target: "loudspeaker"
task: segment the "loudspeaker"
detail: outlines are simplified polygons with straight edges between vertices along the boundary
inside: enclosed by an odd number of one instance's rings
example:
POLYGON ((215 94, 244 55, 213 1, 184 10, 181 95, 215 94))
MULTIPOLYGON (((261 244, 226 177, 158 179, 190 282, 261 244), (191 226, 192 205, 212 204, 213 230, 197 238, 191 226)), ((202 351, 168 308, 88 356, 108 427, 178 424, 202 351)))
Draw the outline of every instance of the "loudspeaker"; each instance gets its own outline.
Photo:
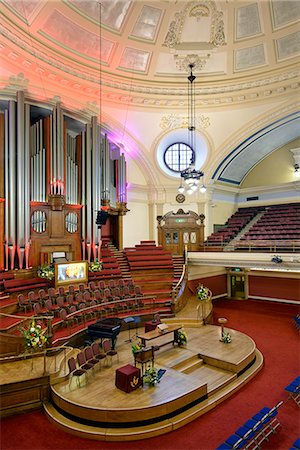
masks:
POLYGON ((108 213, 105 211, 100 210, 100 211, 97 212, 96 224, 99 225, 105 225, 108 217, 108 213))

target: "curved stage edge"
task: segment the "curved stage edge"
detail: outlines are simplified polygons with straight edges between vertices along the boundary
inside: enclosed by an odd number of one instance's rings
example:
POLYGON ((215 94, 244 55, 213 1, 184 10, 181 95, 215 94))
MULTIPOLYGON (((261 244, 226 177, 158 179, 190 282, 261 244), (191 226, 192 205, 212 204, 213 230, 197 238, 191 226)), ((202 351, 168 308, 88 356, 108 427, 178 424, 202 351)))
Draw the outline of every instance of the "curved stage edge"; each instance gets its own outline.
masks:
POLYGON ((102 365, 101 369, 96 371, 87 383, 81 387, 77 387, 76 380, 64 380, 51 387, 51 402, 45 404, 45 411, 49 418, 57 426, 68 432, 85 438, 112 441, 137 440, 160 435, 181 427, 210 410, 246 384, 263 367, 263 357, 250 337, 235 330, 226 329, 232 335, 232 342, 228 344, 220 343, 220 327, 211 325, 189 328, 186 324, 185 329, 188 335, 188 344, 184 347, 179 347, 168 344, 160 348, 155 354, 155 367, 167 370, 158 385, 151 387, 145 385, 129 393, 125 393, 115 386, 115 370, 127 364, 134 364, 131 352, 131 344, 125 342, 127 335, 119 335, 117 348, 120 360, 114 359, 111 367, 102 365))

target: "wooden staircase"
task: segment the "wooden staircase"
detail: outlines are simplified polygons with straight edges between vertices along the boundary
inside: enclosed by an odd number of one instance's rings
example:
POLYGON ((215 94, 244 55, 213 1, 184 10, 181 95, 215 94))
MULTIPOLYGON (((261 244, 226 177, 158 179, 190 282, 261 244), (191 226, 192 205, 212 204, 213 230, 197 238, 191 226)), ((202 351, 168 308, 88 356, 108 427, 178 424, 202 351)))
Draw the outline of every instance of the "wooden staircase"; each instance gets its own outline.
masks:
POLYGON ((130 279, 131 277, 131 275, 129 265, 127 260, 123 252, 118 250, 112 243, 108 243, 107 246, 109 248, 116 258, 119 264, 120 270, 121 268, 122 278, 126 279, 130 279))
POLYGON ((174 277, 176 280, 180 279, 182 273, 184 262, 184 257, 179 255, 172 255, 173 262, 174 266, 174 277))

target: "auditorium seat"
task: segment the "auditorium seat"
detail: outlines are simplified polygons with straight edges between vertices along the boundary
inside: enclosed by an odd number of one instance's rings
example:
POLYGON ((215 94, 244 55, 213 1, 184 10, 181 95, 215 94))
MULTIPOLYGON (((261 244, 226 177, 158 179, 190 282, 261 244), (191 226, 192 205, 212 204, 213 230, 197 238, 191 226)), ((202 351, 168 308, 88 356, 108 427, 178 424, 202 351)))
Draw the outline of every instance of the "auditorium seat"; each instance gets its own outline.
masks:
POLYGON ((69 374, 69 387, 71 383, 73 377, 75 377, 77 382, 78 387, 80 387, 82 386, 81 381, 83 376, 85 377, 85 381, 87 381, 87 369, 82 368, 80 367, 78 368, 74 357, 72 357, 68 359, 69 374))
POLYGON ((299 407, 300 405, 300 376, 298 376, 290 383, 284 388, 289 394, 287 401, 292 398, 299 407))

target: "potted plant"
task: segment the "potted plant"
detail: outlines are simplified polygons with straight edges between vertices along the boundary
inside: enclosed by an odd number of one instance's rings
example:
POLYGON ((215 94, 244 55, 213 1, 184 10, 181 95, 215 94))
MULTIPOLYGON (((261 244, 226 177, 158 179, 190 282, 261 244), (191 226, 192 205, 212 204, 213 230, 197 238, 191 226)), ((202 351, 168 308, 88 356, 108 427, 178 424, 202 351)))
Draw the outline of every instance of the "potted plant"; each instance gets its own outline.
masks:
POLYGON ((223 331, 221 341, 222 342, 226 344, 229 343, 231 343, 231 336, 229 332, 225 331, 223 331))
POLYGON ((199 284, 197 288, 197 298, 200 300, 205 300, 209 298, 209 289, 202 284, 199 284))
POLYGON ((52 264, 46 265, 48 264, 43 264, 38 267, 37 273, 38 277, 40 277, 46 279, 50 281, 53 280, 53 279, 55 275, 54 269, 54 265, 52 264))
POLYGON ((177 342, 179 346, 182 346, 187 344, 187 334, 183 328, 181 329, 179 329, 177 333, 177 342))
POLYGON ((21 328, 21 332, 25 339, 25 347, 30 350, 34 350, 41 349, 47 344, 47 338, 45 335, 46 331, 47 333, 47 328, 42 329, 42 326, 33 319, 30 323, 28 327, 21 328))
POLYGON ((95 261, 91 261, 88 268, 90 272, 98 272, 102 270, 102 261, 97 259, 95 261))
POLYGON ((145 372, 143 380, 144 382, 145 383, 152 387, 156 385, 159 381, 158 374, 158 370, 154 367, 148 367, 145 372))

